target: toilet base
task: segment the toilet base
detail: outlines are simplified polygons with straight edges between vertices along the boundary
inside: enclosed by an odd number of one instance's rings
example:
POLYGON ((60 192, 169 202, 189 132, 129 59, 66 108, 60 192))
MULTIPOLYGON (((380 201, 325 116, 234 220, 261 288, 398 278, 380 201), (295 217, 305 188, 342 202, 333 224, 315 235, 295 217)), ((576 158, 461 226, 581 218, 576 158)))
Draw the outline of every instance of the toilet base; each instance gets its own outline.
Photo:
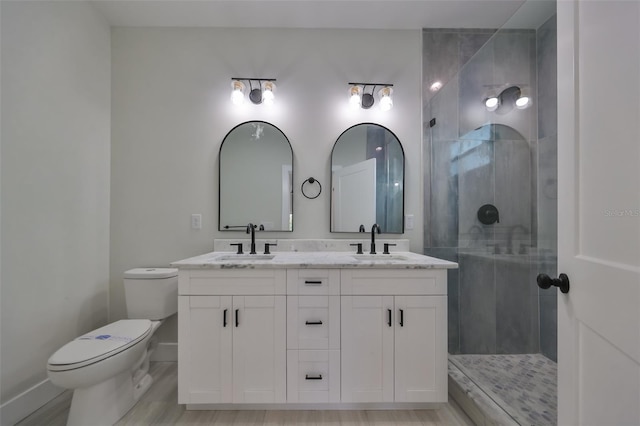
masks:
POLYGON ((135 392, 139 395, 134 395, 134 389, 131 372, 125 371, 110 379, 90 387, 75 389, 66 426, 113 425, 129 411, 143 392, 135 392))

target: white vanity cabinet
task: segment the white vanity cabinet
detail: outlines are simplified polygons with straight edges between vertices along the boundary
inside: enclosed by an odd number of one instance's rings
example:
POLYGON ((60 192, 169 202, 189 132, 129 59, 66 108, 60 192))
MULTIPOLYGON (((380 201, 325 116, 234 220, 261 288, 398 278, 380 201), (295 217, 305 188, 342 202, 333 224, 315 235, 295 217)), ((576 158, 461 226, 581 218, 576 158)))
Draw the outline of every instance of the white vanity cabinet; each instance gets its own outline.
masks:
MULTIPOLYGON (((258 263, 207 265, 208 260, 179 261, 178 356, 178 402, 194 408, 220 404, 265 404, 281 408, 298 404, 324 404, 324 408, 341 408, 361 403, 390 408, 399 403, 438 403, 447 401, 447 268, 452 264, 423 256, 407 266, 360 262, 327 265, 327 255, 319 255, 318 267, 310 267, 309 254, 300 255, 286 254, 287 261, 263 266, 258 263), (424 267, 424 262, 428 262, 439 267, 424 267)), ((403 256, 411 261, 411 253, 403 256)))
POLYGON ((285 270, 269 269, 199 270, 180 271, 178 318, 179 333, 178 384, 178 402, 184 404, 236 403, 282 403, 286 401, 286 277, 285 270))
POLYGON ((446 323, 447 319, 446 270, 399 270, 379 269, 357 270, 342 270, 341 279, 341 331, 342 335, 341 354, 342 381, 341 394, 343 403, 370 402, 447 402, 447 356, 446 323))

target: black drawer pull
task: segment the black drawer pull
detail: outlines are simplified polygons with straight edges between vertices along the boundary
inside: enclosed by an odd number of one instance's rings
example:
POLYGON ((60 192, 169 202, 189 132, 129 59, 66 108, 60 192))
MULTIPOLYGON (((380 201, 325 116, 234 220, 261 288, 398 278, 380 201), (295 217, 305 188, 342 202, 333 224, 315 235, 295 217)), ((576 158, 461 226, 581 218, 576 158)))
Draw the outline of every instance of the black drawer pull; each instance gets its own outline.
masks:
POLYGON ((404 310, 402 309, 399 310, 400 314, 400 319, 399 324, 402 328, 404 325, 404 310))
POLYGON ((319 321, 306 321, 305 324, 308 325, 321 325, 324 323, 321 320, 319 321))
POLYGON ((239 309, 236 309, 235 312, 235 326, 238 327, 239 325, 239 309))
POLYGON ((305 380, 322 380, 322 375, 320 374, 316 376, 305 375, 305 380))
POLYGON ((223 327, 226 327, 227 325, 227 313, 228 309, 224 309, 223 314, 223 327))
POLYGON ((388 319, 387 323, 390 328, 392 325, 392 311, 391 309, 387 309, 388 315, 388 319))
POLYGON ((305 285, 322 285, 322 281, 310 280, 305 280, 305 285))

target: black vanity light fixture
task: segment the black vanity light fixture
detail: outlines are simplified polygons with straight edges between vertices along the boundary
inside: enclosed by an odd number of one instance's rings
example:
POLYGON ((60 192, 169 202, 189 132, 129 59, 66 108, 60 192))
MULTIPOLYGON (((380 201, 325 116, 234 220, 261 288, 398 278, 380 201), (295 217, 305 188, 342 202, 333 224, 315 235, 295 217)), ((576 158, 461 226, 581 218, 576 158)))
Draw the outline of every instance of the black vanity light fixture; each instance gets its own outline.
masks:
POLYGON ((383 83, 367 83, 349 82, 349 103, 352 108, 356 109, 359 107, 363 109, 369 109, 374 105, 375 101, 376 89, 378 89, 377 94, 380 104, 380 109, 384 111, 390 110, 393 106, 393 101, 392 97, 393 89, 392 90, 393 84, 383 83))
POLYGON ((523 84, 515 85, 507 84, 509 85, 495 85, 487 86, 487 90, 483 99, 484 104, 486 109, 491 112, 495 111, 506 110, 506 112, 511 111, 514 107, 518 109, 523 109, 527 108, 532 104, 529 86, 523 84))
POLYGON ((242 105, 245 100, 245 93, 248 85, 243 82, 248 82, 249 98, 252 103, 257 105, 260 104, 271 105, 274 103, 276 87, 275 83, 276 79, 266 78, 243 78, 233 77, 231 85, 232 89, 231 98, 232 103, 236 105, 242 105))

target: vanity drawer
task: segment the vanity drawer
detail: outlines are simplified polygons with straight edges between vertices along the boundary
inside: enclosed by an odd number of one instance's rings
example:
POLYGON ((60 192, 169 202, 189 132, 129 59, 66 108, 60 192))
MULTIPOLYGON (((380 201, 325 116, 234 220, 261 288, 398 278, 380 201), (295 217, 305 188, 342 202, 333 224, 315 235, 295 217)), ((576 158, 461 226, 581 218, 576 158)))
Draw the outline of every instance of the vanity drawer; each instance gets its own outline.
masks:
POLYGON ((447 269, 342 269, 341 274, 341 294, 346 295, 447 295, 447 269))
POLYGON ((287 349, 340 349, 340 296, 287 296, 287 349))
POLYGON ((287 402, 302 403, 319 403, 340 402, 340 351, 336 350, 298 350, 289 350, 287 357, 287 402))
POLYGON ((245 269, 231 268, 229 269, 204 269, 180 270, 178 279, 179 295, 286 295, 286 271, 282 269, 245 269))
POLYGON ((312 295, 340 295, 340 270, 334 269, 291 269, 287 271, 287 294, 312 295))

